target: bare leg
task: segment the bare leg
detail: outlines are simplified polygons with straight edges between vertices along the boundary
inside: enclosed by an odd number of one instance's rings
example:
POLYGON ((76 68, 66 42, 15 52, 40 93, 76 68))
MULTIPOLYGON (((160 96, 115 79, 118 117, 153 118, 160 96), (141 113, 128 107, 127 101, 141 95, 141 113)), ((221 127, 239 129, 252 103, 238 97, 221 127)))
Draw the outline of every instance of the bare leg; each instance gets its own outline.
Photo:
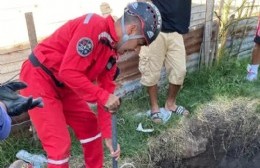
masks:
MULTIPOLYGON (((176 102, 177 95, 181 87, 181 85, 176 85, 169 83, 169 86, 167 99, 165 105, 165 109, 173 111, 175 111, 177 107, 176 102)), ((186 116, 190 113, 186 110, 186 111, 182 114, 186 116)))
POLYGON ((252 81, 257 80, 258 68, 259 68, 260 60, 260 44, 256 43, 253 50, 252 55, 252 60, 250 66, 249 64, 247 68, 248 74, 247 72, 247 77, 246 77, 248 81, 252 81))
POLYGON ((175 110, 177 106, 176 105, 176 98, 181 86, 182 85, 176 85, 169 83, 168 94, 165 106, 167 109, 175 111, 173 110, 175 110))
MULTIPOLYGON (((153 85, 155 86, 151 86, 147 87, 148 94, 149 94, 151 109, 151 114, 154 113, 159 112, 160 110, 158 103, 158 99, 157 101, 158 95, 158 89, 157 85, 153 85)), ((155 119, 152 121, 157 122, 161 122, 161 119, 155 119)))
POLYGON ((260 44, 256 43, 254 49, 253 48, 252 59, 252 65, 255 65, 260 64, 260 44))

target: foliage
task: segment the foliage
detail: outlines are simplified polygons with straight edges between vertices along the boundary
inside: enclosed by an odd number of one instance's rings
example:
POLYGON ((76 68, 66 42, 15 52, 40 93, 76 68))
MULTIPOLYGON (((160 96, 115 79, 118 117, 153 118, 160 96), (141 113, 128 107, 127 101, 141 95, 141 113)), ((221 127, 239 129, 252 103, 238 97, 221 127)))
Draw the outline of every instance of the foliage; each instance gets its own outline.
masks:
MULTIPOLYGON (((218 57, 216 58, 220 59, 225 56, 229 57, 234 56, 238 57, 238 53, 243 51, 242 49, 241 51, 242 44, 244 40, 251 28, 249 18, 258 15, 259 8, 259 4, 256 0, 251 1, 245 0, 238 1, 228 0, 223 0, 223 6, 221 6, 219 10, 220 14, 221 15, 217 16, 220 22, 219 39, 218 41, 220 42, 219 47, 218 57), (245 23, 239 22, 245 19, 245 23), (227 44, 229 40, 231 44, 227 44)), ((255 27, 252 28, 255 29, 257 23, 255 23, 255 27)))

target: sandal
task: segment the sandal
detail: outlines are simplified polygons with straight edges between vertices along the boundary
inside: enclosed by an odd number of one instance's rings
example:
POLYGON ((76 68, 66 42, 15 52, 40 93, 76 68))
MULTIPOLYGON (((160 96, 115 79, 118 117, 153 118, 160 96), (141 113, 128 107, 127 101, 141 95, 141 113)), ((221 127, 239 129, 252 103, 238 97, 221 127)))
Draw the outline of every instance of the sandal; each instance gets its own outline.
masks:
POLYGON ((150 110, 146 112, 147 116, 151 118, 151 120, 158 123, 162 123, 165 124, 171 117, 172 112, 171 114, 171 112, 166 110, 167 109, 162 108, 161 107, 159 112, 150 113, 152 112, 150 110))
POLYGON ((185 107, 181 106, 176 106, 178 107, 174 110, 176 111, 169 110, 173 113, 177 113, 175 114, 183 115, 187 116, 189 113, 186 109, 185 107), (185 114, 185 112, 186 112, 186 113, 185 114))
POLYGON ((150 113, 150 116, 151 120, 157 123, 161 123, 163 120, 161 112, 153 112, 155 113, 150 113))

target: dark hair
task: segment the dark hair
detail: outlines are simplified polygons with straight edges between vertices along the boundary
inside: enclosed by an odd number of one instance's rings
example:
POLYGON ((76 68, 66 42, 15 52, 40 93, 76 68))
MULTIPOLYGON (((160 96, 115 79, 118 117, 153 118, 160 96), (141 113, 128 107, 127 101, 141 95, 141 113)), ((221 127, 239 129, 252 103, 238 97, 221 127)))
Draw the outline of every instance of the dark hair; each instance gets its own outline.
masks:
POLYGON ((134 16, 129 14, 125 12, 123 16, 119 19, 118 19, 121 23, 121 18, 124 17, 124 25, 136 24, 135 25, 137 26, 137 30, 139 34, 143 34, 142 26, 142 22, 141 21, 138 17, 139 16, 134 16))

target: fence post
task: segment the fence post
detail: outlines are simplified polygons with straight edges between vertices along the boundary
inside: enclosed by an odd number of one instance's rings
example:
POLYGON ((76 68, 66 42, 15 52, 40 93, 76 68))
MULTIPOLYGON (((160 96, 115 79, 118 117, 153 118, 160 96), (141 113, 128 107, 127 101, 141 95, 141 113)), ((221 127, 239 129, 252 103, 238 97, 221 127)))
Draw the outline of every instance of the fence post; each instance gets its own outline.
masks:
POLYGON ((220 28, 222 20, 222 13, 224 5, 224 0, 220 0, 219 3, 218 8, 216 14, 218 19, 217 22, 217 26, 215 40, 215 55, 214 55, 216 59, 217 63, 218 62, 219 48, 219 36, 220 28))
MULTIPOLYGON (((29 12, 25 13, 25 16, 27 28, 28 34, 30 45, 31 51, 33 51, 33 50, 37 44, 38 43, 37 41, 37 37, 35 27, 33 16, 32 12, 29 12)), ((31 126, 33 134, 33 138, 34 140, 38 140, 38 138, 36 132, 36 131, 33 125, 31 123, 31 126)))
POLYGON ((203 39, 203 48, 202 57, 202 61, 201 63, 208 67, 211 60, 210 59, 211 42, 212 30, 212 23, 214 8, 214 0, 207 0, 206 3, 206 10, 205 21, 205 25, 203 39))

